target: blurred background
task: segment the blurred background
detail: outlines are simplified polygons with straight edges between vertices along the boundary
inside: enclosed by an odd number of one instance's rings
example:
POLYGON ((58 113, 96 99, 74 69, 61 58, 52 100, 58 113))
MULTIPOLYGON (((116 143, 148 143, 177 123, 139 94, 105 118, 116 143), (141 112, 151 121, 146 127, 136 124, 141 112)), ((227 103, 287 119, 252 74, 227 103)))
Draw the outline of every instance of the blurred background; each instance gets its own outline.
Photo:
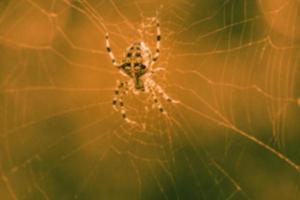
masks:
POLYGON ((300 114, 298 100, 300 93, 299 53, 300 29, 299 0, 294 0, 130 0, 0 0, 0 200, 78 199, 88 200, 109 199, 210 199, 256 199, 260 200, 275 199, 300 200, 300 165, 300 114), (168 115, 162 115, 154 105, 150 94, 135 94, 131 92, 124 96, 124 102, 128 117, 137 122, 137 125, 128 124, 122 119, 121 114, 111 109, 117 80, 127 80, 112 64, 105 47, 105 34, 109 32, 111 45, 116 58, 121 62, 126 48, 136 41, 144 41, 154 53, 156 38, 156 18, 160 21, 162 37, 160 58, 154 66, 166 68, 151 78, 179 103, 173 104, 158 96, 168 115))

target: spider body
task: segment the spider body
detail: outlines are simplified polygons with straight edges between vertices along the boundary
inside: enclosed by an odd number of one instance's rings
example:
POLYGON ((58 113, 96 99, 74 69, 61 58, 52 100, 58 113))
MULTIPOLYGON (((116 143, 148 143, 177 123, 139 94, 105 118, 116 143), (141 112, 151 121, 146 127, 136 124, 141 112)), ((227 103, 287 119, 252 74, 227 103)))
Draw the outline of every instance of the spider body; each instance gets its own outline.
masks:
POLYGON ((123 60, 123 64, 120 67, 123 72, 134 80, 135 88, 135 89, 144 91, 144 85, 142 80, 141 79, 142 76, 147 73, 151 64, 152 56, 151 52, 148 46, 143 42, 135 42, 126 49, 123 60))
POLYGON ((157 19, 156 28, 157 33, 156 40, 156 50, 154 54, 153 54, 148 46, 142 41, 132 43, 125 51, 123 56, 122 63, 118 62, 115 57, 110 46, 109 37, 106 33, 106 48, 113 65, 120 70, 121 74, 127 77, 127 80, 117 81, 117 86, 115 90, 115 95, 112 103, 114 109, 121 112, 123 118, 126 122, 131 123, 137 123, 127 118, 126 111, 123 100, 123 96, 128 93, 129 90, 136 94, 140 91, 150 93, 152 97, 154 107, 157 107, 161 113, 166 114, 166 113, 157 95, 171 103, 175 103, 179 102, 170 98, 161 87, 151 78, 152 74, 164 69, 165 68, 158 68, 152 69, 152 67, 158 59, 160 54, 160 42, 161 38, 160 31, 160 25, 157 19), (120 110, 117 108, 119 102, 120 110))

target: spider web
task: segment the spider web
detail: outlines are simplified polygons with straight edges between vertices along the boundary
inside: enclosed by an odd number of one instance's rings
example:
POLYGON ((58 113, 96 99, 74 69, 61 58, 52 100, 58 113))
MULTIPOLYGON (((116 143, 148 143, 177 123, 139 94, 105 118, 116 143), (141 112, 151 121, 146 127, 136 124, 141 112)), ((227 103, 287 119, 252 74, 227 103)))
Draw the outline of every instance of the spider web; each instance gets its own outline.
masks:
POLYGON ((216 0, 210 1, 176 0, 170 1, 128 0, 48 0, 6 0, 0 2, 1 86, 0 111, 0 199, 299 199, 299 125, 300 115, 298 106, 299 86, 299 35, 299 1, 293 0, 216 0), (117 80, 123 78, 113 66, 105 49, 105 33, 109 31, 112 48, 119 61, 125 50, 135 40, 143 40, 154 52, 155 46, 155 17, 160 20, 162 36, 161 56, 154 67, 162 67, 166 70, 153 75, 153 79, 173 98, 181 102, 177 104, 171 104, 159 98, 168 115, 162 115, 154 105, 149 94, 134 95, 130 93, 123 97, 128 116, 139 122, 138 126, 127 124, 118 112, 113 111, 111 103, 117 80))

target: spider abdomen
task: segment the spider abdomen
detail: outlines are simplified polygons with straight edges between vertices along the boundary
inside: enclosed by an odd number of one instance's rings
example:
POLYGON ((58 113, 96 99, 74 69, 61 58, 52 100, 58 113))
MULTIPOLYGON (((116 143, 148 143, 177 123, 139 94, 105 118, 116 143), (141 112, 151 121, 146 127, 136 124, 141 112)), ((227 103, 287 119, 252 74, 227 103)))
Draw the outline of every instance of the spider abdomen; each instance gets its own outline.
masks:
POLYGON ((148 46, 143 42, 136 42, 131 45, 126 49, 125 54, 123 60, 123 64, 121 65, 121 69, 129 76, 134 78, 138 78, 144 75, 148 70, 149 66, 150 66, 152 57, 151 52, 148 46))

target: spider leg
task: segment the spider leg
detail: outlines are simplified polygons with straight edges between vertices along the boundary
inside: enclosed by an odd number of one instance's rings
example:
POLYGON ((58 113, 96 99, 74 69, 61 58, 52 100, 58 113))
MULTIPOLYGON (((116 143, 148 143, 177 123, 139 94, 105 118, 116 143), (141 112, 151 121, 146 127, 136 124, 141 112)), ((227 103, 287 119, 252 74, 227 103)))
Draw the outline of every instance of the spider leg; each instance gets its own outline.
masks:
POLYGON ((158 109, 161 113, 166 115, 167 113, 163 107, 157 96, 155 91, 156 89, 156 85, 154 81, 150 79, 148 79, 145 83, 145 84, 147 88, 151 93, 152 98, 154 103, 153 106, 153 107, 157 107, 158 109))
POLYGON ((122 81, 117 81, 117 86, 115 90, 115 94, 113 99, 112 104, 114 110, 118 111, 117 106, 118 101, 119 103, 120 97, 120 93, 124 86, 124 82, 122 81))
POLYGON ((112 62, 112 63, 115 67, 119 67, 120 65, 121 64, 117 62, 115 57, 112 51, 112 47, 111 49, 109 38, 109 34, 107 32, 105 36, 106 44, 106 49, 112 62))
POLYGON ((121 96, 120 97, 119 101, 122 118, 128 123, 131 124, 136 124, 136 122, 128 118, 127 115, 123 100, 123 95, 121 96))
POLYGON ((166 69, 161 67, 156 67, 158 68, 155 68, 150 71, 151 75, 158 72, 163 71, 167 70, 166 69))
POLYGON ((113 108, 117 111, 121 113, 123 119, 128 123, 132 124, 136 124, 136 122, 132 120, 130 120, 127 116, 126 111, 123 100, 123 96, 128 93, 128 83, 125 81, 117 81, 117 86, 115 90, 115 96, 114 96, 112 104, 113 104, 113 108), (119 102, 120 110, 117 109, 117 105, 119 102))
POLYGON ((154 103, 154 107, 157 107, 161 113, 166 115, 167 113, 158 99, 156 94, 154 90, 153 89, 153 88, 150 89, 154 103))
POLYGON ((160 95, 161 96, 167 101, 171 103, 179 103, 179 101, 177 100, 172 99, 156 82, 152 80, 150 80, 150 84, 153 89, 154 87, 154 91, 155 89, 160 95))
POLYGON ((156 50, 154 55, 152 59, 152 64, 150 65, 152 65, 158 60, 160 53, 160 44, 161 38, 160 23, 158 19, 157 18, 156 25, 157 30, 156 43, 156 50))

